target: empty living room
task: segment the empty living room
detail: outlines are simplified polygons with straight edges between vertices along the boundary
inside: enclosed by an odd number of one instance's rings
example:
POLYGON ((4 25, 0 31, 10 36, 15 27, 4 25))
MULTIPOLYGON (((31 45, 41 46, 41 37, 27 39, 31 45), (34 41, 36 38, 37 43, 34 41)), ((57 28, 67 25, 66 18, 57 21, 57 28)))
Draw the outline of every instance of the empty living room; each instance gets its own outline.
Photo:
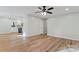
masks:
POLYGON ((79 25, 78 27, 79 23, 79 6, 0 6, 0 52, 79 52, 79 25))

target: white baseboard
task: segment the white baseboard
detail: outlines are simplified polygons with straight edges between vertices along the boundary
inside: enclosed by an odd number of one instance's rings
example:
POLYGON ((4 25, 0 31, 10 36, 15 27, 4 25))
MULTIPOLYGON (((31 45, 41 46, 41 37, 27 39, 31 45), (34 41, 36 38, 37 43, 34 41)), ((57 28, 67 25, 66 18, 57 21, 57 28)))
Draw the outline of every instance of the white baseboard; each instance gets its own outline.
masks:
POLYGON ((60 35, 54 35, 48 34, 46 35, 57 37, 63 38, 71 40, 75 40, 79 41, 79 39, 73 38, 68 37, 60 35))

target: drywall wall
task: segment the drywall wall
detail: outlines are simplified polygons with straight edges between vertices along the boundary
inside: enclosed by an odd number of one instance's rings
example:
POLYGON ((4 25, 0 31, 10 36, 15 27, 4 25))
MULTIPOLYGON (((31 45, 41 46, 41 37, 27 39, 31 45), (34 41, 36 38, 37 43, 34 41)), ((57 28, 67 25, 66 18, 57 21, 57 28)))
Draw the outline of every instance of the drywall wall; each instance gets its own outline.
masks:
POLYGON ((72 39, 79 39, 79 13, 73 13, 75 14, 70 14, 62 16, 54 17, 47 20, 47 29, 48 35, 60 37, 72 39))
POLYGON ((43 25, 43 34, 47 34, 47 19, 42 19, 43 25))
POLYGON ((29 34, 28 29, 28 24, 29 26, 28 22, 29 18, 27 15, 23 18, 23 36, 29 37, 28 36, 28 32, 29 34))
POLYGON ((11 20, 7 18, 0 18, 0 34, 2 34, 12 32, 17 32, 17 31, 16 27, 13 28, 11 27, 13 20, 11 20))
POLYGON ((22 22, 23 20, 23 36, 27 36, 26 37, 34 35, 38 35, 43 33, 43 23, 41 19, 34 17, 26 15, 26 16, 22 18, 18 18, 18 17, 14 19, 16 20, 11 19, 13 18, 7 18, 9 17, 5 18, 6 17, 0 18, 0 34, 2 34, 12 32, 18 32, 18 30, 17 26, 15 27, 11 27, 11 26, 13 23, 14 20, 16 26, 17 24, 17 22, 21 20, 22 22))
POLYGON ((35 17, 29 16, 28 19, 28 32, 29 36, 38 35, 43 33, 43 23, 41 19, 35 17))

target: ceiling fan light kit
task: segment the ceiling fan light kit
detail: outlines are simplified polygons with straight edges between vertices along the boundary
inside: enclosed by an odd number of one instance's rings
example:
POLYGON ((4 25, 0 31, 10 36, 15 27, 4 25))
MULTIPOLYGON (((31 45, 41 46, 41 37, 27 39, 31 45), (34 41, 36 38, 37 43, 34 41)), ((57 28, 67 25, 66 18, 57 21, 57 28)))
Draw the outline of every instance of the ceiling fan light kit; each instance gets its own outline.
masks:
POLYGON ((44 16, 46 15, 46 12, 44 12, 40 13, 44 16))

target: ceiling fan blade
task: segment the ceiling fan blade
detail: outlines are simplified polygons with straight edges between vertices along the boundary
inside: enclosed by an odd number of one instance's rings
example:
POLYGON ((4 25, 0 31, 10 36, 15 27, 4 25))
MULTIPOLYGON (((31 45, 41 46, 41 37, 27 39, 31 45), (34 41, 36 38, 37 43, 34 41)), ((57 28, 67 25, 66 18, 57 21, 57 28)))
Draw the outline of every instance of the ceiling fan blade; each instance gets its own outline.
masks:
POLYGON ((50 10, 55 9, 52 7, 50 8, 47 9, 50 10))
POLYGON ((39 6, 38 9, 42 10, 41 6, 40 8, 39 6))
POLYGON ((39 13, 43 11, 38 11, 34 13, 39 13))
POLYGON ((52 12, 46 11, 47 13, 52 14, 52 12))

